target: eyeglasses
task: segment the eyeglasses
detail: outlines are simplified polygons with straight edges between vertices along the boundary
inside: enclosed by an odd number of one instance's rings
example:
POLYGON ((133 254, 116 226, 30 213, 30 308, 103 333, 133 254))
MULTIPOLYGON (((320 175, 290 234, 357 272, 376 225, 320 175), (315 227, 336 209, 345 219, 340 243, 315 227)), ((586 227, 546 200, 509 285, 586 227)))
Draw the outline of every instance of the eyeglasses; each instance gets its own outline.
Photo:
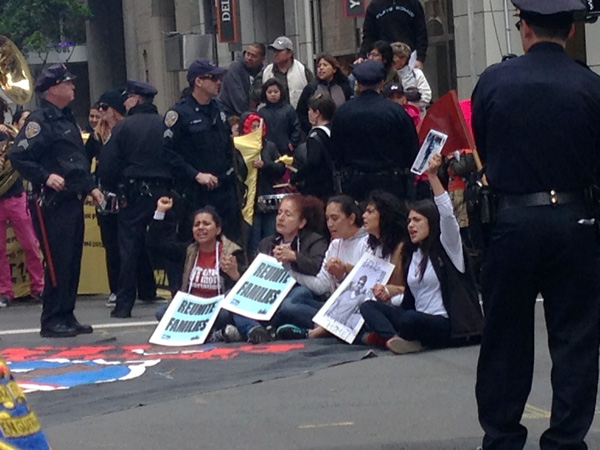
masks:
POLYGON ((367 54, 368 57, 377 58, 382 57, 381 53, 377 51, 372 51, 367 54))
POLYGON ((107 104, 103 103, 98 105, 98 110, 102 111, 106 111, 111 107, 107 104))
POLYGON ((522 20, 519 20, 515 25, 516 29, 519 31, 520 31, 522 23, 522 20))

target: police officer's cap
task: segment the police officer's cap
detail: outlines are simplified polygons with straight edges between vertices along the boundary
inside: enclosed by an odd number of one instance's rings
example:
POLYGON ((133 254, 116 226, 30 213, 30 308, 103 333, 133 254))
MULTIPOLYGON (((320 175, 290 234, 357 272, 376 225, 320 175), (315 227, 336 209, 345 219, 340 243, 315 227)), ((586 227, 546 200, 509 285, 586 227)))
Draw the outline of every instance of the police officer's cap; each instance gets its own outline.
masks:
POLYGON ((150 84, 142 81, 134 80, 127 80, 126 91, 129 94, 133 94, 142 96, 147 97, 154 97, 158 92, 156 88, 150 84))
POLYGON ((226 69, 221 68, 217 66, 210 61, 205 59, 200 59, 193 62, 190 66, 187 73, 187 79, 190 84, 194 81, 196 77, 200 77, 209 75, 214 76, 221 76, 226 73, 226 69))
POLYGON ((586 10, 586 5, 584 0, 512 0, 513 4, 522 12, 528 12, 543 15, 552 15, 562 13, 574 13, 580 11, 586 10))
POLYGON ((357 65, 353 68, 352 73, 359 82, 364 85, 375 85, 382 81, 386 78, 386 70, 384 65, 382 62, 371 60, 366 60, 357 65))
POLYGON ((64 82, 76 79, 76 76, 69 72, 66 65, 63 63, 58 63, 52 65, 45 69, 37 79, 35 83, 35 91, 40 93, 44 92, 53 86, 64 82))

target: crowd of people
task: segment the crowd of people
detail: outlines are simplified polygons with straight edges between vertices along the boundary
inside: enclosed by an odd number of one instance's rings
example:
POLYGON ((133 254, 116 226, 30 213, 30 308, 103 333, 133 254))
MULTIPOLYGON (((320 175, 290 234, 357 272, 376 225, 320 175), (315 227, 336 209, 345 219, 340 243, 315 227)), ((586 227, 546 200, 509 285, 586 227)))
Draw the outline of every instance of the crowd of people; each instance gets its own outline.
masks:
MULTIPOLYGON (((292 40, 282 35, 270 45, 274 62, 265 66, 266 46, 251 44, 228 71, 204 59, 193 62, 187 71, 188 88, 162 118, 153 104, 156 88, 136 79, 104 93, 90 111, 91 134, 85 146, 68 105, 74 100, 74 77, 63 64, 49 66, 35 82, 41 108, 14 116, 14 127, 0 129, 13 140, 8 159, 21 176, 33 184, 29 213, 20 177, 0 197, 1 233, 9 219, 21 244, 30 248, 27 264, 34 298, 41 292, 39 251, 30 245, 36 228, 45 259, 41 336, 65 337, 94 332, 91 326, 79 323, 74 315, 83 240, 83 200, 89 194, 97 205, 109 272, 111 317, 130 318, 136 298, 151 301, 157 299, 152 270, 159 266, 168 273, 170 289, 210 298, 231 290, 258 252, 274 257, 296 281, 271 320, 264 323, 221 310, 209 338, 214 341, 262 343, 276 339, 310 339, 329 335, 312 320, 365 253, 394 264, 388 282, 368 285, 368 276, 357 277, 340 296, 360 306, 335 310, 339 321, 359 314, 365 322, 354 342, 379 347, 401 354, 481 340, 476 389, 480 421, 485 432, 483 449, 522 449, 528 432, 520 422, 533 377, 534 308, 538 292, 542 292, 553 365, 552 382, 554 396, 550 426, 540 439, 541 449, 586 449, 584 439, 593 418, 598 381, 600 221, 597 172, 600 106, 600 80, 591 71, 567 57, 564 47, 574 33, 574 14, 586 10, 581 0, 513 0, 520 17, 516 25, 526 54, 488 68, 472 94, 474 135, 497 206, 482 276, 465 247, 471 238, 463 200, 464 176, 473 169, 473 149, 451 149, 427 158, 424 175, 416 179, 409 171, 420 147, 416 129, 432 96, 422 71, 427 42, 419 0, 373 0, 367 10, 361 56, 346 75, 331 54, 316 57, 316 74, 294 57, 292 40), (236 148, 237 138, 256 132, 261 143, 258 156, 248 159, 236 148), (557 104, 569 107, 569 114, 555 114, 557 104), (485 326, 476 283, 480 282, 485 326), (245 184, 255 174, 255 190, 245 184), (242 209, 253 211, 242 219, 242 209)), ((0 307, 11 301, 4 248, 0 246, 0 307)))

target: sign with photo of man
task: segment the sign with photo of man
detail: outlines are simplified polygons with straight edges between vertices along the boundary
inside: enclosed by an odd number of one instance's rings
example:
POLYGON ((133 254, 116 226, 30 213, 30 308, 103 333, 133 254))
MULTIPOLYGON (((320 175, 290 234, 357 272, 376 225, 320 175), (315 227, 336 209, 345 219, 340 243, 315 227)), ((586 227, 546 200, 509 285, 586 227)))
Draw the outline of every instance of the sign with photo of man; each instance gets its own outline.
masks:
POLYGON ((394 269, 394 265, 370 254, 364 254, 359 261, 345 279, 315 316, 312 320, 334 335, 350 344, 354 341, 364 322, 359 310, 360 305, 365 301, 375 300, 371 288, 376 284, 386 284, 394 269))

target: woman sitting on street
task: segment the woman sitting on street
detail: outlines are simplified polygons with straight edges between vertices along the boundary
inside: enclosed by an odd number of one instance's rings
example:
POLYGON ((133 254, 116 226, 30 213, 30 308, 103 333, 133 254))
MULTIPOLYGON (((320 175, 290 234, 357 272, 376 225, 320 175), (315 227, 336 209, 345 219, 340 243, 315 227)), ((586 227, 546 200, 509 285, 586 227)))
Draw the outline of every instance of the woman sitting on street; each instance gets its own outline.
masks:
MULTIPOLYGON (((327 250, 319 273, 314 276, 303 274, 291 269, 290 273, 298 283, 309 289, 315 298, 312 302, 304 303, 303 308, 307 310, 307 315, 313 317, 324 304, 323 300, 334 292, 355 264, 368 249, 367 242, 367 233, 362 227, 362 216, 359 206, 351 197, 343 195, 330 198, 326 208, 326 222, 332 239, 327 250)), ((288 322, 277 329, 277 337, 281 339, 299 339, 325 336, 329 334, 320 326, 313 328, 312 320, 308 327, 301 327, 288 322)))
POLYGON ((475 284, 466 264, 458 223, 453 213, 452 204, 437 175, 437 171, 441 164, 441 154, 436 154, 430 158, 427 171, 434 196, 435 203, 430 200, 424 200, 416 203, 409 208, 408 223, 409 240, 402 250, 402 267, 406 281, 406 286, 403 297, 399 301, 394 298, 393 292, 385 292, 377 297, 377 301, 366 302, 361 305, 360 311, 370 332, 362 337, 363 342, 387 348, 397 354, 402 354, 420 351, 424 346, 437 348, 449 346, 456 337, 466 339, 480 335, 482 324, 482 315, 475 284))

